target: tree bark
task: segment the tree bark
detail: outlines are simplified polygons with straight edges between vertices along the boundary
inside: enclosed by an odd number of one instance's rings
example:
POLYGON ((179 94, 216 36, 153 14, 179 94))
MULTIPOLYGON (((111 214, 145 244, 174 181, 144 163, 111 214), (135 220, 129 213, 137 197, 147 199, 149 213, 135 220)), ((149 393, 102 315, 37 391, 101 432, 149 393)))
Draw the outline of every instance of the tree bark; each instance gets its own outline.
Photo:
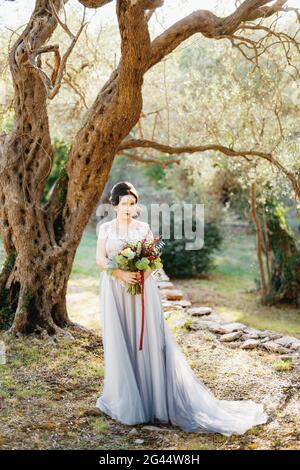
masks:
POLYGON ((267 292, 267 286, 265 278, 265 272, 263 260, 263 237, 261 225, 257 215, 256 208, 256 182, 252 182, 251 187, 251 199, 250 197, 251 205, 251 212, 252 216, 255 226, 256 230, 257 254, 258 263, 260 275, 261 287, 261 295, 263 299, 266 296, 267 292))

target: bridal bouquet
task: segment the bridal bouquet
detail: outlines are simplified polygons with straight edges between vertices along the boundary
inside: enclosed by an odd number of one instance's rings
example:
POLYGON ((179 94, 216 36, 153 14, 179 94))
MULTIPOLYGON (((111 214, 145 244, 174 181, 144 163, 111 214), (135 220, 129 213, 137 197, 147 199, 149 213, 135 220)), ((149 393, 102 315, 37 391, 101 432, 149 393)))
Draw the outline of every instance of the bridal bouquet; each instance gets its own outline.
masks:
POLYGON ((141 283, 131 284, 128 285, 127 292, 134 295, 141 293, 142 307, 142 319, 139 350, 142 350, 143 341, 144 323, 144 272, 147 270, 155 270, 161 268, 163 265, 160 258, 161 250, 165 244, 161 239, 161 236, 157 236, 153 240, 149 241, 145 238, 136 242, 129 242, 124 245, 122 249, 113 259, 110 263, 107 269, 107 273, 111 275, 113 270, 117 268, 130 271, 140 271, 142 279, 141 283))
MULTIPOLYGON (((113 270, 117 268, 130 271, 141 271, 143 280, 143 275, 146 270, 155 270, 161 268, 163 265, 160 256, 161 250, 165 244, 161 239, 161 236, 157 236, 153 240, 149 241, 145 238, 136 242, 127 242, 122 249, 113 259, 110 263, 107 269, 107 273, 111 274, 113 270)), ((141 293, 141 283, 129 284, 126 291, 134 295, 141 293)))

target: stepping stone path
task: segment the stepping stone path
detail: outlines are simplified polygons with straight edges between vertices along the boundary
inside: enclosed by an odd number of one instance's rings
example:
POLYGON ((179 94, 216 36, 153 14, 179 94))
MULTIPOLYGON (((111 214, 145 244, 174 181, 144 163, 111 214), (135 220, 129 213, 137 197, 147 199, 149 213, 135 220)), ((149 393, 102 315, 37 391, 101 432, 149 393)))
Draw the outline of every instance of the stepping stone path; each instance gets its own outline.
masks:
POLYGON ((184 292, 177 289, 163 269, 160 269, 153 273, 160 291, 165 318, 172 316, 172 313, 182 312, 186 318, 193 318, 192 323, 188 325, 189 329, 196 331, 199 330, 206 330, 214 333, 219 341, 223 344, 231 348, 251 349, 258 348, 274 353, 278 353, 280 359, 286 359, 291 360, 296 367, 300 369, 300 339, 290 336, 281 334, 275 331, 269 330, 259 330, 238 322, 226 322, 219 320, 216 316, 210 317, 212 313, 212 308, 206 306, 200 307, 192 307, 191 303, 184 292))

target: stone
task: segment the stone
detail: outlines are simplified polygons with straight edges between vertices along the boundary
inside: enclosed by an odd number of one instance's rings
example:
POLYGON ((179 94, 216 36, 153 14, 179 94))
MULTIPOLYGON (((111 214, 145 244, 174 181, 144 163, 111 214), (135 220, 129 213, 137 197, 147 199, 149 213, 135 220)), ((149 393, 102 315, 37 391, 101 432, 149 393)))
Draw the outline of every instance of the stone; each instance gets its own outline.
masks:
POLYGON ((230 333, 231 332, 240 330, 243 331, 246 327, 247 326, 241 323, 236 322, 232 322, 232 323, 223 324, 222 326, 226 331, 226 333, 230 333))
POLYGON ((167 288, 175 288, 174 284, 172 282, 168 281, 158 281, 157 284, 160 289, 167 288))
POLYGON ((247 340, 241 344, 241 348, 244 349, 253 349, 259 346, 260 345, 260 341, 255 339, 249 339, 247 340))
POLYGON ((261 337, 270 337, 272 340, 275 339, 282 337, 282 334, 275 332, 271 330, 263 330, 259 331, 261 337))
POLYGON ((239 338, 243 335, 243 332, 241 331, 238 331, 229 333, 223 335, 219 338, 221 342, 230 342, 235 340, 239 338))
POLYGON ((240 347, 242 347, 240 346, 244 343, 241 341, 232 341, 234 342, 230 342, 226 343, 226 347, 230 347, 232 349, 236 349, 240 347))
POLYGON ((169 300, 182 300, 183 298, 183 293, 181 290, 175 289, 161 289, 160 292, 163 296, 169 300))
POLYGON ((229 323, 224 323, 212 322, 212 324, 208 326, 208 329, 213 332, 223 334, 230 333, 235 331, 244 330, 245 326, 244 324, 235 322, 229 323))
POLYGON ((283 337, 274 340, 275 343, 280 345, 281 346, 289 348, 295 350, 300 350, 300 340, 294 337, 290 336, 281 336, 283 337))
POLYGON ((192 324, 195 330, 208 330, 213 332, 217 332, 215 331, 219 330, 219 325, 217 322, 202 318, 204 319, 198 320, 194 320, 192 324))
POLYGON ((206 328, 198 325, 198 322, 194 322, 189 325, 189 330, 196 331, 203 329, 207 329, 206 328))
POLYGON ((127 434, 132 435, 138 434, 138 432, 136 428, 132 428, 129 432, 129 433, 127 434))
POLYGON ((268 335, 267 337, 266 337, 262 339, 261 338, 261 343, 264 343, 272 340, 271 339, 268 335))
POLYGON ((193 316, 202 316, 211 314, 212 310, 210 307, 192 307, 187 310, 187 314, 189 314, 193 316))
POLYGON ((163 309, 164 311, 168 311, 170 310, 174 311, 176 309, 181 311, 182 309, 183 308, 179 305, 177 305, 173 302, 166 301, 162 301, 163 309))
POLYGON ((177 301, 176 300, 176 305, 178 305, 185 308, 188 307, 192 306, 191 305, 191 302, 189 300, 185 299, 177 301))
POLYGON ((164 318, 168 318, 178 314, 178 310, 174 310, 175 309, 171 310, 168 310, 164 312, 164 318))
POLYGON ((206 322, 208 323, 206 327, 206 329, 207 329, 212 332, 222 334, 228 333, 228 331, 220 324, 216 322, 206 322))
POLYGON ((269 351, 274 352, 281 353, 285 353, 290 351, 286 348, 285 348, 274 341, 268 341, 264 343, 262 343, 262 346, 269 351))
MULTIPOLYGON (((193 307, 190 301, 184 298, 184 293, 173 284, 162 268, 154 272, 161 294, 161 299, 165 318, 175 315, 179 312, 184 312, 193 317, 200 317, 201 319, 193 321, 189 328, 192 330, 207 330, 221 336, 219 338, 219 342, 227 343, 227 347, 247 349, 252 349, 257 347, 261 347, 268 351, 281 354, 285 358, 292 357, 297 364, 300 360, 300 339, 287 335, 285 336, 273 330, 259 330, 238 322, 230 322, 228 323, 216 320, 213 318, 208 319, 207 316, 212 313, 211 307, 193 307)), ((177 320, 177 324, 181 325, 185 320, 177 320)), ((72 334, 69 339, 73 339, 72 334)))
POLYGON ((245 341, 249 339, 260 339, 260 336, 257 334, 251 333, 253 334, 243 334, 242 338, 241 339, 245 341))
POLYGON ((298 353, 285 353, 287 354, 283 354, 279 356, 279 359, 285 360, 300 361, 300 354, 298 353))
POLYGON ((261 337, 262 337, 261 332, 258 330, 254 328, 249 327, 247 326, 244 330, 244 335, 245 339, 257 339, 261 337))
POLYGON ((184 299, 182 300, 170 300, 169 303, 172 307, 173 308, 183 309, 184 308, 189 307, 191 306, 191 302, 188 300, 184 299))

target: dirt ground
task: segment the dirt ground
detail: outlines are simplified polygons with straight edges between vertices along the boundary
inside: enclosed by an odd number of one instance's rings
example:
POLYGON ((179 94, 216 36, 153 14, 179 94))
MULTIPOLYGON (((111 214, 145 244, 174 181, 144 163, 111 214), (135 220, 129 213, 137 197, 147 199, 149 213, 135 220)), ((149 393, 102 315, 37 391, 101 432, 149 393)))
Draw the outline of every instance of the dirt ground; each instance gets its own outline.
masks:
POLYGON ((102 385, 103 376, 102 336, 97 332, 92 333, 73 331, 74 339, 56 341, 52 339, 41 341, 35 338, 5 339, 7 350, 7 363, 0 366, 0 449, 101 449, 105 450, 124 449, 189 449, 193 450, 212 449, 300 449, 299 373, 296 369, 276 370, 277 355, 257 350, 232 350, 215 339, 214 335, 207 332, 182 329, 174 332, 177 341, 184 351, 193 370, 218 397, 224 399, 253 399, 264 404, 270 417, 268 423, 253 428, 241 436, 225 436, 218 434, 185 433, 175 426, 161 425, 159 431, 148 430, 144 424, 133 426, 123 425, 103 414, 93 415, 94 406, 102 385))

